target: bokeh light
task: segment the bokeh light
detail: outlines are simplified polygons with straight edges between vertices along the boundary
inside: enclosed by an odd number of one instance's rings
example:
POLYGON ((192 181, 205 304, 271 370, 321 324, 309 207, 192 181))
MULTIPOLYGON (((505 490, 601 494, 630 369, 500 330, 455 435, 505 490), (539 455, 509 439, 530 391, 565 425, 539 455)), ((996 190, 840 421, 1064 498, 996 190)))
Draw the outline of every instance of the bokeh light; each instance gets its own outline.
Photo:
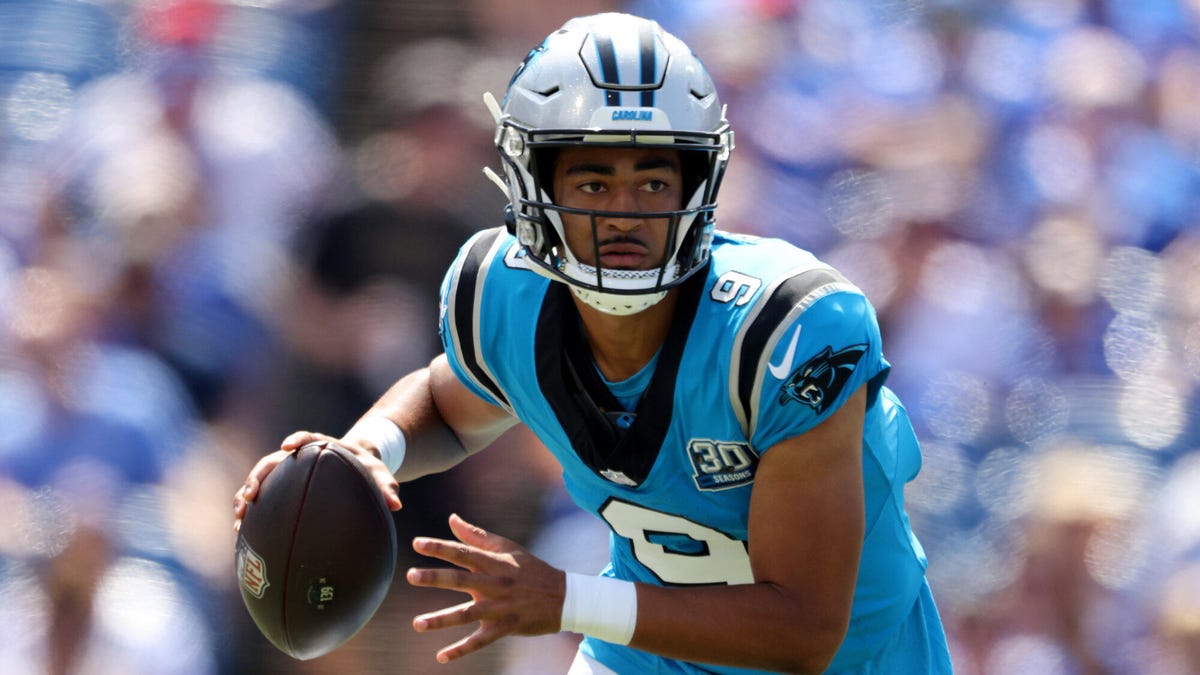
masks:
POLYGON ((19 77, 10 89, 5 101, 6 127, 17 138, 29 141, 46 141, 54 139, 66 128, 74 108, 74 93, 67 79, 60 74, 52 73, 32 72, 19 77))
POLYGON ((1025 261, 1031 280, 1051 292, 1062 296, 1075 304, 1085 304, 1094 297, 1097 280, 1105 254, 1104 242, 1099 232, 1083 218, 1064 215, 1051 215, 1040 220, 1030 235, 1025 250, 1025 261))
POLYGON ((1141 381, 1128 383, 1125 387, 1119 402, 1118 415, 1121 428, 1130 440, 1148 449, 1164 449, 1176 442, 1185 429, 1189 419, 1189 412, 1181 389, 1174 379, 1156 378, 1147 378, 1141 381))

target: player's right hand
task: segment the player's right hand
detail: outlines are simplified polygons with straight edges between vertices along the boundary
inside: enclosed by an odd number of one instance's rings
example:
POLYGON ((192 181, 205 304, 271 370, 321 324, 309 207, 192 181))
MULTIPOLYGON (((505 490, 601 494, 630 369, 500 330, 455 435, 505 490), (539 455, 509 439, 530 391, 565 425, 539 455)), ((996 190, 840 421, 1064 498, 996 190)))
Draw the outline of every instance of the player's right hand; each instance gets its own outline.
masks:
POLYGON ((316 442, 334 443, 346 449, 354 455, 380 490, 389 508, 394 511, 402 507, 398 494, 398 483, 394 476, 373 451, 352 440, 341 440, 319 433, 307 431, 298 431, 289 435, 281 442, 280 449, 262 457, 250 471, 243 485, 235 492, 233 511, 235 532, 239 529, 249 503, 256 499, 262 482, 284 459, 303 446, 316 442))

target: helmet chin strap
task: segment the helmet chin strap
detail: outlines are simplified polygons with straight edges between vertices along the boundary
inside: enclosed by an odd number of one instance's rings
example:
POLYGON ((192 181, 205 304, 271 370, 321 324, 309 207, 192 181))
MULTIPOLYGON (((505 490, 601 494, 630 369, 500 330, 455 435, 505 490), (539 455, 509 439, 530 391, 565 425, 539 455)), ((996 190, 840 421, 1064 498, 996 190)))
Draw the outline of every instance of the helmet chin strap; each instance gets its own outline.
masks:
MULTIPOLYGON (((595 267, 579 263, 567 247, 566 252, 568 260, 564 261, 560 269, 574 294, 582 301, 604 313, 619 316, 631 315, 642 311, 656 304, 666 296, 666 290, 657 290, 657 282, 663 273, 660 269, 620 271, 616 270, 599 270, 604 285, 635 291, 631 293, 610 293, 602 289, 580 287, 570 279, 594 279, 597 271, 595 267)), ((667 280, 671 281, 676 277, 673 273, 667 280)))
POLYGON ((667 290, 641 294, 631 295, 606 293, 581 288, 570 284, 571 291, 581 300, 590 306, 606 314, 618 316, 626 316, 635 314, 645 310, 661 301, 666 296, 667 290))

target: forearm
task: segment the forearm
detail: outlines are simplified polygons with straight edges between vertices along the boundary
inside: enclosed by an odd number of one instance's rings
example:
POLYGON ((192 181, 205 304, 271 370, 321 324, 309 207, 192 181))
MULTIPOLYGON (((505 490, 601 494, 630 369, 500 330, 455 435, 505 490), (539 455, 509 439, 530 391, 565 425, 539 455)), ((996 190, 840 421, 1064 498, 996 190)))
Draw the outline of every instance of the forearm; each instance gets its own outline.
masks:
MULTIPOLYGON (((402 482, 450 469, 472 454, 487 446, 515 421, 505 412, 478 399, 457 381, 443 357, 438 357, 427 367, 413 372, 397 381, 362 417, 378 415, 386 417, 396 424, 403 433, 406 448, 403 462, 395 477, 402 482)), ((377 454, 377 448, 367 441, 366 446, 377 454)))
POLYGON ((667 657, 689 661, 797 673, 822 673, 844 639, 848 623, 844 616, 832 616, 816 607, 807 607, 802 600, 778 585, 762 582, 746 585, 675 588, 638 584, 638 619, 631 646, 667 657))
POLYGON ((406 447, 404 460, 396 476, 399 481, 404 482, 452 468, 469 455, 463 444, 442 418, 433 399, 430 387, 430 372, 427 367, 413 372, 397 381, 363 416, 381 415, 393 421, 403 433, 406 447))

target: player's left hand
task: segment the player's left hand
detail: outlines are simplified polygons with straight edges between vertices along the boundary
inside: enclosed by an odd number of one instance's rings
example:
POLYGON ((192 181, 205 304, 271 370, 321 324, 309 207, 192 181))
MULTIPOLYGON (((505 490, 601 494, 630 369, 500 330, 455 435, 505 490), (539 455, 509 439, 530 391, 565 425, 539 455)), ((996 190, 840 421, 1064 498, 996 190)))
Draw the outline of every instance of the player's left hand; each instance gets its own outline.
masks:
POLYGON ((458 568, 412 568, 407 571, 407 580, 412 586, 440 588, 468 593, 472 599, 459 605, 417 616, 413 621, 414 629, 422 632, 479 622, 479 626, 473 633, 437 652, 437 661, 445 663, 476 651, 507 635, 536 635, 559 632, 565 589, 565 573, 551 566, 512 541, 471 524, 454 514, 448 522, 458 541, 418 537, 412 542, 415 552, 451 563, 458 568))

